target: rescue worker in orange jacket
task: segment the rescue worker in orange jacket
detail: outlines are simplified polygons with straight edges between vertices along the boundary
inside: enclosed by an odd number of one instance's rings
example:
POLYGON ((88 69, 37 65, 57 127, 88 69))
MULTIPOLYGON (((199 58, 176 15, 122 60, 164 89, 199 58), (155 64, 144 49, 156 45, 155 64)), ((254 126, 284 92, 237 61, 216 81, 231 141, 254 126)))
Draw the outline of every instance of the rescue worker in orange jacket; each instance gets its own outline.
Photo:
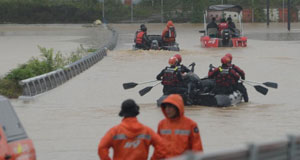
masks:
POLYGON ((128 99, 123 102, 119 116, 124 117, 120 124, 110 129, 101 140, 98 146, 98 154, 101 160, 112 160, 109 156, 109 148, 113 147, 113 160, 147 160, 150 145, 153 145, 158 152, 155 156, 151 158, 152 160, 165 158, 166 152, 165 146, 160 136, 155 133, 152 129, 142 124, 138 121, 136 117, 139 113, 139 106, 132 99, 128 99))
POLYGON ((215 79, 216 81, 216 87, 214 91, 217 94, 230 94, 235 90, 237 89, 237 83, 240 77, 237 72, 233 69, 231 67, 230 62, 230 58, 226 56, 223 56, 221 60, 222 66, 220 66, 209 71, 208 76, 208 78, 215 79))
POLYGON ((151 43, 147 35, 147 28, 143 23, 140 27, 140 30, 137 31, 135 37, 134 41, 135 43, 135 47, 139 49, 141 49, 148 50, 150 47, 150 43, 151 43))
MULTIPOLYGON (((192 120, 184 115, 184 105, 182 97, 178 94, 171 94, 162 102, 161 107, 163 113, 166 118, 160 121, 157 132, 161 136, 165 143, 167 148, 167 153, 166 157, 168 158, 180 155, 186 151, 203 152, 203 148, 199 130, 197 123, 192 120)), ((156 157, 156 155, 159 151, 155 149, 153 157, 156 157)))
POLYGON ((167 22, 167 24, 162 33, 162 37, 163 43, 165 46, 169 46, 174 45, 176 40, 175 41, 176 36, 176 32, 175 27, 172 21, 171 20, 167 22))
MULTIPOLYGON (((236 65, 234 64, 232 64, 232 54, 228 53, 224 56, 227 56, 230 60, 229 65, 230 63, 230 67, 236 71, 238 73, 242 80, 245 80, 245 72, 236 65)), ((242 82, 237 82, 237 90, 238 90, 242 93, 244 101, 244 102, 248 102, 249 100, 249 99, 246 87, 244 86, 242 82)))

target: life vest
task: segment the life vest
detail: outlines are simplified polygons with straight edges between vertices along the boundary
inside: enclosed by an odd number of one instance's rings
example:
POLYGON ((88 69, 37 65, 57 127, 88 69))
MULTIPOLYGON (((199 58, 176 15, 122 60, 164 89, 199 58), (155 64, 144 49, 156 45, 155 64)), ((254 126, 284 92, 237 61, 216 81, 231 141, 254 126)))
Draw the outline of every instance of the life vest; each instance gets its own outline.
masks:
POLYGON ((228 28, 228 24, 226 22, 222 22, 224 23, 221 23, 218 25, 219 29, 219 31, 223 31, 221 30, 226 29, 228 28))
POLYGON ((146 32, 140 31, 139 31, 136 36, 136 38, 135 43, 138 44, 143 44, 143 37, 145 33, 146 32))
POLYGON ((178 69, 176 66, 175 68, 167 67, 164 72, 162 80, 162 84, 165 85, 176 86, 179 82, 179 80, 177 76, 178 69))
POLYGON ((234 85, 236 82, 234 73, 235 74, 236 74, 234 70, 231 68, 225 68, 219 67, 219 71, 220 71, 218 75, 216 77, 216 84, 220 86, 227 87, 234 85))
POLYGON ((175 35, 176 37, 175 33, 175 29, 174 26, 171 30, 171 26, 170 28, 168 28, 167 32, 166 30, 167 34, 166 32, 165 37, 162 37, 166 40, 164 41, 171 42, 175 42, 175 35))

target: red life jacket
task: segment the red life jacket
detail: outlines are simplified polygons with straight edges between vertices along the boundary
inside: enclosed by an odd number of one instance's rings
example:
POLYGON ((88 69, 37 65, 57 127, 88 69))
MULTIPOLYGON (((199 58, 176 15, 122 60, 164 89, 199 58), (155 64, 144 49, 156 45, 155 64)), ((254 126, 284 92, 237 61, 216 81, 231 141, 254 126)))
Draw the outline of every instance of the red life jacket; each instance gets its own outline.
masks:
POLYGON ((139 31, 136 36, 136 42, 135 40, 136 44, 143 44, 143 37, 145 33, 146 32, 140 31, 139 31))
POLYGON ((171 30, 171 28, 165 29, 165 31, 163 39, 167 42, 175 42, 175 36, 176 38, 175 30, 174 26, 171 30))
POLYGON ((179 82, 179 80, 177 76, 177 67, 173 68, 169 67, 168 66, 164 72, 162 80, 162 84, 165 85, 176 86, 179 82))
POLYGON ((224 23, 221 23, 218 25, 219 31, 223 31, 221 30, 226 29, 228 28, 228 24, 226 22, 222 22, 224 23))
POLYGON ((232 69, 230 68, 225 68, 219 67, 219 71, 220 71, 216 77, 216 84, 220 86, 227 87, 231 86, 236 84, 237 80, 235 80, 239 78, 238 74, 232 69))

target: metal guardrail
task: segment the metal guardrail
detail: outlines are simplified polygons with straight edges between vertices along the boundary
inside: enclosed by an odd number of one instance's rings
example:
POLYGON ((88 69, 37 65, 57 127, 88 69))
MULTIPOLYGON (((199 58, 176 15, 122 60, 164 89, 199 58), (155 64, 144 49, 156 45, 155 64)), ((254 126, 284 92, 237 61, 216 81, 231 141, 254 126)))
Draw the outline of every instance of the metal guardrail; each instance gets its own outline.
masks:
POLYGON ((256 144, 251 144, 246 147, 228 151, 208 153, 200 153, 188 152, 185 154, 181 156, 171 159, 174 160, 300 160, 300 136, 289 135, 286 139, 268 143, 256 144))
POLYGON ((112 50, 114 49, 117 44, 118 36, 117 32, 112 28, 111 27, 107 27, 108 29, 112 31, 112 36, 109 42, 95 52, 94 52, 71 64, 64 66, 63 69, 59 69, 42 75, 23 80, 19 82, 23 89, 23 95, 21 96, 34 96, 45 92, 57 87, 89 68, 96 63, 104 58, 107 54, 107 49, 112 50))

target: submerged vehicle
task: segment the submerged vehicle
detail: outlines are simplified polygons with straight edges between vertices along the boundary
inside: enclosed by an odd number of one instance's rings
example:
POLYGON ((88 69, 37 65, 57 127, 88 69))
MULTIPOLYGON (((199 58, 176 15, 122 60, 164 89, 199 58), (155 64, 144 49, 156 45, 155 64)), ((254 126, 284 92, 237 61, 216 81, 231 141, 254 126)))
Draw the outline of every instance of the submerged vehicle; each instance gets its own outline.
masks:
POLYGON ((199 31, 199 32, 204 34, 200 39, 201 46, 205 48, 231 47, 246 47, 247 45, 247 39, 248 38, 243 35, 243 29, 241 17, 242 7, 238 5, 232 5, 226 4, 228 5, 213 5, 208 8, 204 15, 204 30, 199 31), (207 28, 207 26, 206 21, 210 19, 208 18, 213 18, 211 17, 224 18, 230 18, 235 20, 236 16, 239 23, 239 29, 235 28, 228 28, 221 30, 217 28, 207 28))
MULTIPOLYGON (((180 51, 179 44, 177 43, 172 44, 174 45, 164 45, 161 35, 148 35, 149 40, 151 41, 150 48, 152 50, 163 50, 176 51, 180 51)), ((135 43, 133 46, 133 50, 137 50, 138 48, 135 47, 135 43)))
POLYGON ((10 103, 8 99, 0 95, 0 160, 36 160, 36 155, 32 140, 28 138, 28 137, 16 113, 10 103))

